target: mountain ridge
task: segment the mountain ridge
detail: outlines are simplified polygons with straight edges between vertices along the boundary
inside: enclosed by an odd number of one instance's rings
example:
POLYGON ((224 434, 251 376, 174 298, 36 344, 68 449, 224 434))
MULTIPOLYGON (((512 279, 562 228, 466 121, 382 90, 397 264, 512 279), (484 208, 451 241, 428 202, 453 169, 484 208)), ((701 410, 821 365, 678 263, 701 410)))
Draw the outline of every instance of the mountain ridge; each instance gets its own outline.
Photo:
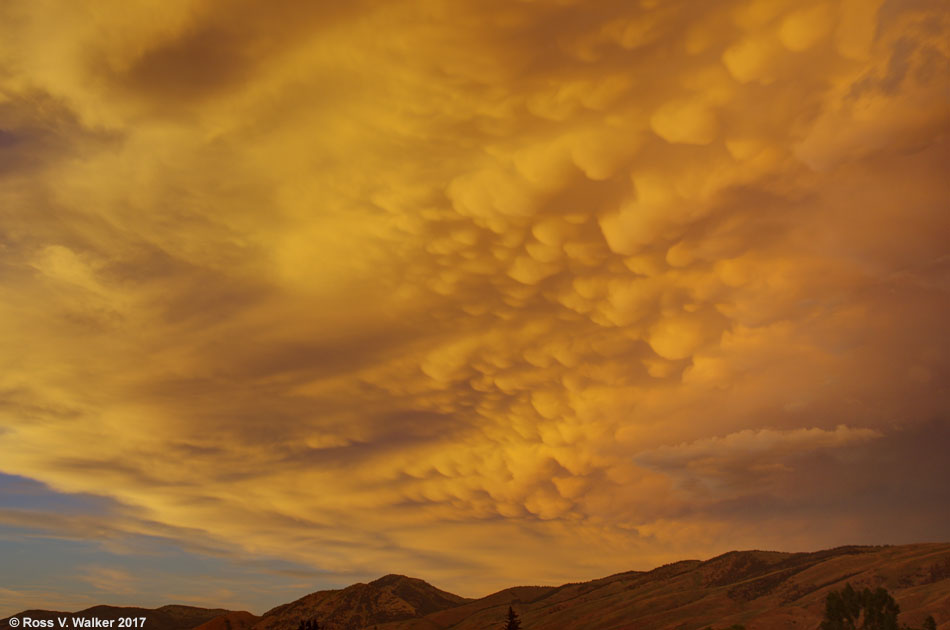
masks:
MULTIPOLYGON (((820 622, 827 593, 850 583, 857 589, 885 587, 901 606, 900 622, 916 628, 928 614, 935 616, 940 630, 950 630, 950 543, 923 543, 895 546, 845 546, 811 552, 784 552, 760 550, 731 551, 706 560, 681 560, 646 571, 626 571, 591 580, 552 586, 513 586, 476 599, 462 597, 440 589, 421 579, 390 573, 367 583, 360 582, 343 588, 317 591, 272 608, 259 617, 247 612, 171 605, 153 609, 101 606, 74 613, 29 610, 17 615, 74 615, 95 610, 110 614, 145 614, 150 620, 145 630, 296 630, 302 620, 315 619, 323 630, 481 630, 502 628, 508 606, 513 606, 522 620, 522 630, 701 630, 741 624, 748 630, 816 630, 820 622)), ((10 627, 5 619, 0 621, 0 630, 10 627)))
POLYGON ((295 630, 300 621, 312 618, 323 618, 321 626, 326 625, 328 630, 350 630, 395 621, 419 617, 464 603, 467 599, 439 589, 420 579, 397 574, 389 574, 368 583, 356 583, 344 588, 318 591, 265 612, 260 621, 254 626, 254 630, 273 630, 285 628, 295 630))

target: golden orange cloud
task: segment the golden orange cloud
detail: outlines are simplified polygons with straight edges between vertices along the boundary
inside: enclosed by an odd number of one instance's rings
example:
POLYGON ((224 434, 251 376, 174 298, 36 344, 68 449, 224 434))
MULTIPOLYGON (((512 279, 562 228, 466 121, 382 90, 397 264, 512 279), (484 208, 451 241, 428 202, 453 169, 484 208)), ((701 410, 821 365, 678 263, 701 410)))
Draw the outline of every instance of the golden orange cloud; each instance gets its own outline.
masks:
MULTIPOLYGON (((39 480, 60 491, 105 494, 137 512, 122 528, 216 541, 224 549, 292 559, 338 574, 416 573, 468 595, 515 582, 574 580, 742 546, 809 546, 934 536, 932 527, 852 530, 865 507, 842 499, 859 481, 817 481, 806 469, 838 472, 870 458, 910 452, 912 441, 947 415, 948 124, 950 120, 950 10, 938 3, 834 1, 653 2, 366 0, 335 9, 289 0, 270 3, 197 1, 138 3, 8 2, 0 13, 0 471, 39 480)), ((913 523, 926 523, 934 494, 923 493, 913 523)), ((115 580, 105 568, 87 579, 115 580)))

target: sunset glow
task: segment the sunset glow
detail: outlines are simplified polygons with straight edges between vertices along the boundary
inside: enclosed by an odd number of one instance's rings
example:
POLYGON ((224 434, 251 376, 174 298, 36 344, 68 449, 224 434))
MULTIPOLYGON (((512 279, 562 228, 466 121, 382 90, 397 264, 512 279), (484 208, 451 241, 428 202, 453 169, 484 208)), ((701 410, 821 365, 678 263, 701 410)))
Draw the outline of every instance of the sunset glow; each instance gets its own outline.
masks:
POLYGON ((0 558, 0 616, 25 608, 182 602, 260 611, 304 593, 395 573, 417 576, 462 596, 480 596, 513 584, 559 584, 739 549, 812 550, 836 545, 947 541, 950 521, 950 334, 950 7, 930 0, 669 0, 357 0, 350 2, 174 0, 8 0, 0 4, 0 558))

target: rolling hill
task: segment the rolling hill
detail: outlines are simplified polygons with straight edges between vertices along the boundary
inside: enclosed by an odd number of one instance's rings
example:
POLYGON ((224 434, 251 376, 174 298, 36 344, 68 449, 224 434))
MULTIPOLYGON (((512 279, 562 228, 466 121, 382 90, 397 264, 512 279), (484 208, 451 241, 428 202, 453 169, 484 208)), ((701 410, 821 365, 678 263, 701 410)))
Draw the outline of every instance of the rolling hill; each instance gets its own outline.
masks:
POLYGON ((339 590, 319 591, 266 612, 258 623, 254 626, 254 630, 295 630, 301 620, 315 618, 330 630, 354 630, 394 621, 421 618, 433 613, 458 606, 469 600, 438 589, 422 580, 390 574, 367 584, 358 583, 339 590))
MULTIPOLYGON (((553 586, 516 586, 475 600, 445 592, 417 578, 391 574, 368 583, 357 583, 342 589, 318 591, 276 607, 259 617, 247 613, 173 605, 154 609, 96 606, 79 613, 104 618, 147 616, 146 630, 296 630, 302 620, 318 620, 322 630, 494 630, 502 628, 508 607, 512 606, 522 619, 522 630, 701 630, 743 624, 747 630, 816 630, 822 617, 827 594, 849 583, 856 589, 885 587, 901 605, 900 623, 919 628, 927 614, 935 616, 940 630, 950 630, 950 543, 874 547, 852 546, 807 553, 760 551, 733 551, 705 561, 685 560, 647 571, 629 571, 590 581, 553 586)), ((47 619, 69 614, 51 611, 25 611, 14 616, 47 619)), ((0 620, 0 630, 10 628, 6 620, 0 620)))
POLYGON ((917 627, 929 613, 935 617, 941 630, 950 630, 950 544, 925 544, 889 547, 845 547, 812 553, 788 553, 757 551, 731 552, 703 562, 690 560, 667 565, 648 572, 626 572, 588 582, 549 587, 507 589, 487 597, 416 619, 379 625, 377 630, 479 630, 501 628, 509 603, 521 616, 523 630, 697 630, 743 624, 747 630, 815 630, 821 621, 826 594, 850 582, 856 588, 884 586, 895 597, 901 607, 900 622, 917 627))
POLYGON ((195 627, 193 630, 248 630, 254 626, 261 618, 246 611, 229 611, 195 627))

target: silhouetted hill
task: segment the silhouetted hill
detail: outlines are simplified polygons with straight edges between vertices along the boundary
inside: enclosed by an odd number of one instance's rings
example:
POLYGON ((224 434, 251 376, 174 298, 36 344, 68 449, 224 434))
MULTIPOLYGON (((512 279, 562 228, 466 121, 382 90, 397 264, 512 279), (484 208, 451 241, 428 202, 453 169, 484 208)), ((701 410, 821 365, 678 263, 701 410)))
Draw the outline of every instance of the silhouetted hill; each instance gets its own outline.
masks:
MULTIPOLYGON (((687 560, 665 565, 650 571, 629 571, 586 582, 549 586, 521 586, 508 588, 479 599, 468 599, 443 591, 419 579, 394 574, 341 589, 316 592, 270 610, 259 618, 249 613, 168 605, 154 610, 98 606, 79 613, 102 618, 147 616, 146 630, 296 630, 301 620, 316 618, 324 630, 490 630, 502 628, 508 607, 513 606, 522 619, 522 630, 700 630, 742 624, 749 630, 818 630, 827 593, 850 582, 855 589, 885 587, 901 607, 900 622, 918 628, 927 614, 935 616, 940 630, 950 630, 950 543, 875 547, 842 547, 810 553, 759 551, 733 551, 705 561, 687 560)), ((17 614, 43 619, 72 614, 50 611, 27 611, 17 614)), ((0 620, 0 630, 8 628, 7 620, 0 620)))
POLYGON ((325 630, 352 630, 393 621, 423 617, 429 614, 465 603, 466 599, 438 589, 421 580, 399 575, 388 575, 367 584, 358 583, 342 589, 316 592, 266 612, 253 630, 295 630, 302 619, 316 618, 325 630))
POLYGON ((759 551, 730 552, 706 561, 688 560, 660 567, 648 572, 626 572, 588 582, 552 587, 517 587, 419 618, 378 625, 378 630, 481 630, 502 628, 508 606, 512 604, 522 619, 522 630, 697 630, 743 624, 747 630, 816 630, 823 616, 825 595, 849 582, 856 588, 884 586, 901 605, 900 622, 917 628, 929 613, 935 616, 940 630, 950 630, 950 544, 923 544, 887 547, 844 547, 812 553, 790 553, 759 551))
MULTIPOLYGON (((229 611, 222 609, 210 609, 179 605, 169 605, 154 609, 98 605, 93 607, 74 612, 42 610, 31 610, 23 611, 12 616, 20 618, 26 616, 36 619, 54 619, 58 616, 81 616, 90 618, 95 617, 101 619, 117 619, 125 617, 146 617, 145 630, 189 630, 229 611)), ((0 630, 10 629, 8 618, 0 620, 0 630)))
POLYGON ((245 611, 234 611, 227 612, 195 627, 194 630, 247 630, 255 625, 262 618, 245 611))

